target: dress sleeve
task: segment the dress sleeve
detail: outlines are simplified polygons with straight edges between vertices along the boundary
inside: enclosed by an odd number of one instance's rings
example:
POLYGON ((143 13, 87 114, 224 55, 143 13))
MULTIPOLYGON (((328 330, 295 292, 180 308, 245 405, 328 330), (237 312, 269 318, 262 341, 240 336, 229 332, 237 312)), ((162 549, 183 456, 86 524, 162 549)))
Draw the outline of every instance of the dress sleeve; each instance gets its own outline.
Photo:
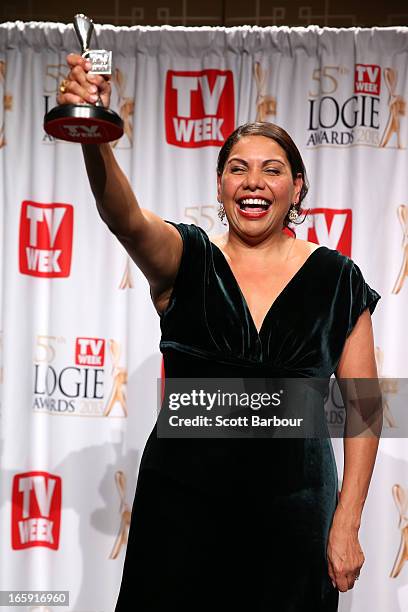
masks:
POLYGON ((352 264, 350 274, 350 286, 351 294, 349 318, 347 336, 349 335, 357 322, 358 319, 367 307, 372 315, 378 302, 381 297, 378 293, 367 284, 359 267, 353 261, 352 264))
POLYGON ((192 299, 200 289, 198 282, 203 278, 205 269, 206 251, 208 238, 203 230, 194 224, 176 223, 166 220, 164 221, 174 226, 180 234, 183 242, 183 250, 180 264, 174 284, 168 307, 165 312, 166 314, 173 309, 176 303, 182 304, 187 300, 192 299))
POLYGON ((183 250, 180 265, 175 283, 175 286, 181 283, 187 282, 193 278, 205 257, 205 239, 203 230, 194 224, 176 223, 171 221, 165 220, 166 223, 170 224, 176 228, 180 234, 183 242, 183 250))

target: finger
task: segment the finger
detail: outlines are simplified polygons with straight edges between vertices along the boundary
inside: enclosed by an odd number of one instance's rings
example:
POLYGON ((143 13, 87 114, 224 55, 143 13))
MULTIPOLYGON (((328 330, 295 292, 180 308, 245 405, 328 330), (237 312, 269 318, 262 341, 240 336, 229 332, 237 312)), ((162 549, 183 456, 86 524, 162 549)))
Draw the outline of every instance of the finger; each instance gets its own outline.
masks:
POLYGON ((102 75, 96 75, 88 74, 87 73, 86 78, 88 82, 93 84, 96 85, 101 93, 106 93, 111 90, 110 89, 111 85, 109 79, 111 77, 106 78, 102 75))
POLYGON ((341 592, 346 592, 350 587, 349 588, 349 583, 346 575, 343 574, 339 575, 339 573, 336 577, 336 581, 337 587, 341 592))
POLYGON ((63 95, 71 94, 80 97, 81 101, 85 101, 89 103, 95 103, 98 99, 98 94, 96 86, 89 84, 85 88, 75 81, 68 80, 65 85, 66 90, 63 95))
POLYGON ((70 67, 73 68, 77 66, 81 66, 84 70, 88 71, 91 69, 92 65, 90 61, 78 54, 77 54, 72 53, 67 56, 67 62, 70 67))
POLYGON ((60 105, 65 104, 84 104, 84 99, 76 95, 68 93, 64 94, 58 94, 56 99, 58 104, 60 105))
POLYGON ((69 80, 76 81, 85 87, 88 83, 87 74, 84 70, 82 66, 79 65, 72 68, 68 76, 69 80))
POLYGON ((98 90, 100 94, 100 95, 109 94, 111 93, 111 83, 107 81, 104 81, 99 85, 98 90))
POLYGON ((69 93, 76 95, 80 97, 84 100, 90 103, 95 103, 98 99, 98 90, 96 86, 89 84, 85 87, 82 86, 75 82, 70 82, 68 86, 69 93))
POLYGON ((82 91, 78 90, 73 84, 71 90, 78 95, 80 95, 89 102, 93 103, 95 102, 94 95, 106 95, 104 94, 110 95, 111 91, 111 87, 110 82, 106 80, 100 75, 93 75, 85 73, 81 66, 75 66, 68 75, 69 82, 78 83, 83 87, 82 91))
POLYGON ((348 588, 351 589, 354 587, 356 580, 355 578, 356 574, 354 573, 349 573, 347 576, 348 588))

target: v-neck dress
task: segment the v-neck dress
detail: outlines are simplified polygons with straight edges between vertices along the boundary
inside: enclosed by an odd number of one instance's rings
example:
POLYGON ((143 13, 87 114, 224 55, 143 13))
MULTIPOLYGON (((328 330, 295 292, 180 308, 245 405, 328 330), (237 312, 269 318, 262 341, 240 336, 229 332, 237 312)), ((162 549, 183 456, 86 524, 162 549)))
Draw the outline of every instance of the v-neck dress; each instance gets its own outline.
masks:
MULTIPOLYGON (((210 612, 335 612, 338 608, 338 592, 329 578, 326 552, 329 530, 338 499, 337 469, 330 438, 182 439, 158 437, 156 424, 148 440, 141 460, 122 581, 116 612, 210 612)), ((366 307, 372 313, 380 297, 365 281, 359 268, 351 259, 322 245, 312 253, 272 304, 258 333, 245 299, 224 255, 200 227, 173 223, 183 238, 182 259, 169 303, 161 318, 161 343, 166 378, 310 378, 329 379, 337 368, 346 339, 366 307)))

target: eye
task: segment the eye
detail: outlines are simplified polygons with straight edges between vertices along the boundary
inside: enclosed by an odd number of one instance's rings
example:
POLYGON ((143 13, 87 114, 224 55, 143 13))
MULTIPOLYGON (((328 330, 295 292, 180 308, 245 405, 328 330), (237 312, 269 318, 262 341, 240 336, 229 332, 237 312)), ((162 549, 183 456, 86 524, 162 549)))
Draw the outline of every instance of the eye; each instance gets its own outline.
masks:
POLYGON ((234 173, 236 173, 245 172, 245 168, 241 166, 232 166, 231 168, 231 172, 234 173))
POLYGON ((265 172, 269 174, 276 175, 280 174, 280 170, 277 168, 267 168, 266 167, 265 172))

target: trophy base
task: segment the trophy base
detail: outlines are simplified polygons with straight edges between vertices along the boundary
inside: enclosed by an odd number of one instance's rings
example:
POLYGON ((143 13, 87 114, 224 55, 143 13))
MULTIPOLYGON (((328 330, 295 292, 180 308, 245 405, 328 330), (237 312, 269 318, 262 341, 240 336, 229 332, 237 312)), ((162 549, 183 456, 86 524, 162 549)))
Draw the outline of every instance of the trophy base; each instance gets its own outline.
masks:
POLYGON ((54 137, 62 140, 84 144, 99 144, 114 141, 123 136, 123 121, 115 112, 102 106, 83 104, 78 105, 72 104, 58 106, 50 110, 44 117, 44 128, 47 133, 54 137))

